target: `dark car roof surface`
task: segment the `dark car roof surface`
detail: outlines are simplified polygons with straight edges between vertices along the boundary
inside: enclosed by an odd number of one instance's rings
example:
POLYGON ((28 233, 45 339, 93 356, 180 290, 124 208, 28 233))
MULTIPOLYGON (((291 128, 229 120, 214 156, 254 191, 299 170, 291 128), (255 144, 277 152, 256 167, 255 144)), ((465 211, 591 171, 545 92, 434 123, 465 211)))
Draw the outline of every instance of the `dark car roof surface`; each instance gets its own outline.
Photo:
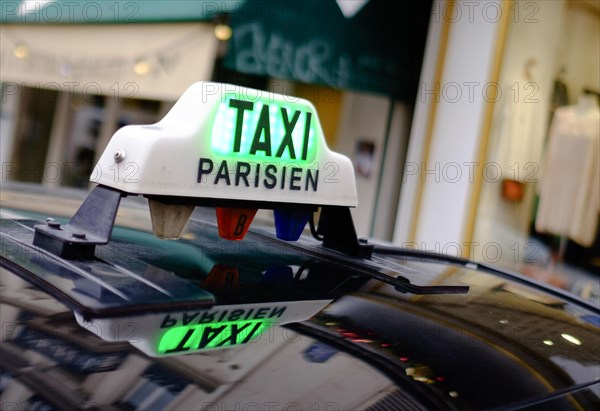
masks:
MULTIPOLYGON (((182 239, 176 242, 157 239, 146 231, 122 227, 115 228, 110 244, 96 248, 97 262, 42 263, 24 246, 16 251, 13 242, 29 243, 33 225, 43 217, 31 213, 29 219, 2 219, 3 258, 0 299, 2 322, 0 393, 3 406, 32 409, 127 409, 288 410, 482 409, 530 407, 542 409, 590 409, 599 407, 600 353, 599 310, 557 291, 549 292, 514 275, 503 275, 474 264, 465 266, 415 257, 391 258, 374 255, 371 260, 352 259, 323 249, 309 238, 296 243, 281 243, 266 229, 254 229, 241 243, 219 239, 215 225, 201 209, 188 224, 182 239), (158 283, 167 274, 183 284, 182 292, 201 300, 214 284, 206 280, 222 267, 236 271, 235 289, 215 292, 217 305, 285 301, 332 301, 306 320, 274 326, 246 345, 153 359, 125 342, 128 333, 134 340, 139 323, 110 331, 122 334, 111 343, 81 328, 72 313, 93 296, 118 317, 122 299, 148 298, 159 303, 167 294, 157 289, 145 290, 142 282, 130 283, 114 280, 125 270, 158 283), (415 294, 402 287, 375 279, 387 274, 415 286, 470 286, 467 294, 415 294), (53 288, 38 282, 37 288, 17 277, 44 271, 61 273, 53 288), (74 275, 85 276, 85 269, 118 288, 112 291, 103 285, 89 290, 74 275)), ((211 308, 199 306, 180 306, 170 319, 187 312, 189 318, 211 308)), ((146 311, 143 304, 134 308, 141 316, 146 311)), ((164 304, 165 313, 175 309, 164 304)), ((83 314, 95 316, 93 308, 83 314)))

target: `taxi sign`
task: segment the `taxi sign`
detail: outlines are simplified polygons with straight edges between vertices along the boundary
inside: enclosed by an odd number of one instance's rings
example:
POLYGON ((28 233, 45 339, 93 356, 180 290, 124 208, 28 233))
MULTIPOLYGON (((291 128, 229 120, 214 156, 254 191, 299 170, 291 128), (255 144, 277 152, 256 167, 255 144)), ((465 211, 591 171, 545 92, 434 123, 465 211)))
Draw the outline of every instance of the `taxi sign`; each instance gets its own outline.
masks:
POLYGON ((358 242, 349 208, 357 206, 357 195, 352 162, 346 157, 328 149, 314 105, 303 99, 226 84, 199 81, 190 86, 162 120, 152 125, 135 125, 123 127, 115 133, 93 171, 90 181, 98 183, 68 224, 62 226, 51 223, 35 226, 34 245, 50 251, 65 259, 93 259, 96 245, 105 244, 109 241, 121 197, 132 194, 148 197, 153 233, 163 239, 178 239, 196 206, 215 206, 220 237, 230 240, 243 240, 258 209, 273 209, 274 225, 277 238, 288 241, 298 241, 308 223, 314 236, 324 242, 322 246, 360 257, 369 257, 372 246, 358 242), (314 229, 313 214, 321 206, 319 229, 314 229))
POLYGON ((352 163, 349 159, 328 149, 316 110, 310 102, 302 99, 233 85, 199 81, 189 87, 165 117, 155 125, 139 125, 125 126, 114 134, 91 176, 91 181, 132 194, 257 201, 262 202, 346 206, 353 207, 358 204, 352 163))

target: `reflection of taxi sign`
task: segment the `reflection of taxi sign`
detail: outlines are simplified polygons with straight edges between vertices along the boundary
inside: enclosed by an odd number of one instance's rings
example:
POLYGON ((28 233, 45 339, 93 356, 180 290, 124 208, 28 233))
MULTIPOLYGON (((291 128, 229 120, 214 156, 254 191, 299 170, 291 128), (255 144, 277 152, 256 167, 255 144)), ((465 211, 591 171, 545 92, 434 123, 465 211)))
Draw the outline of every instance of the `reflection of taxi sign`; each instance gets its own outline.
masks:
POLYGON ((319 299, 245 304, 217 305, 205 310, 162 313, 146 313, 134 316, 87 319, 80 313, 75 310, 75 318, 80 325, 104 340, 112 342, 121 341, 130 343, 149 356, 157 357, 186 354, 202 351, 234 347, 258 341, 267 330, 273 327, 303 321, 309 319, 331 302, 331 299, 319 299))
POLYGON ((318 208, 322 208, 318 234, 322 236, 324 246, 355 255, 368 255, 356 237, 349 210, 358 204, 352 163, 349 159, 328 149, 314 106, 306 100, 237 86, 207 82, 198 82, 189 87, 166 116, 156 124, 125 126, 115 133, 95 168, 90 180, 99 184, 86 200, 69 224, 59 229, 43 226, 36 226, 35 245, 50 250, 65 258, 93 258, 94 245, 108 242, 121 196, 131 194, 148 197, 154 233, 159 237, 175 239, 179 237, 195 206, 215 206, 220 237, 231 240, 243 239, 258 209, 273 209, 276 235, 280 239, 294 241, 298 239, 318 208))
POLYGON ((167 331, 160 340, 158 348, 158 352, 163 354, 184 353, 189 351, 204 350, 215 348, 225 348, 237 345, 245 344, 258 337, 269 327, 271 322, 262 320, 264 321, 244 321, 203 324, 175 328, 167 331))

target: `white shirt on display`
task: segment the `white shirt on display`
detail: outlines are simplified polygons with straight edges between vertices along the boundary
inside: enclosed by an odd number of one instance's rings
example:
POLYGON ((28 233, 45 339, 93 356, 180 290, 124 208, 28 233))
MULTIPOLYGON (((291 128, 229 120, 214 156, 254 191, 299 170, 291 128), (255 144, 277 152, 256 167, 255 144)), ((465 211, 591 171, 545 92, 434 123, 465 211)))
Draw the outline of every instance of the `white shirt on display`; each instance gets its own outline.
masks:
POLYGON ((537 86, 532 70, 535 61, 531 59, 526 62, 524 72, 511 84, 506 84, 506 94, 501 98, 500 117, 497 122, 498 126, 498 156, 497 160, 502 171, 502 178, 505 179, 518 181, 522 183, 532 182, 530 165, 537 164, 541 156, 541 149, 544 135, 543 124, 543 114, 540 110, 541 106, 538 99, 537 86))
POLYGON ((597 97, 591 94, 582 94, 576 105, 559 107, 555 112, 550 129, 539 187, 540 200, 535 224, 536 232, 546 232, 567 237, 585 247, 591 246, 595 238, 600 207, 600 109, 597 97))

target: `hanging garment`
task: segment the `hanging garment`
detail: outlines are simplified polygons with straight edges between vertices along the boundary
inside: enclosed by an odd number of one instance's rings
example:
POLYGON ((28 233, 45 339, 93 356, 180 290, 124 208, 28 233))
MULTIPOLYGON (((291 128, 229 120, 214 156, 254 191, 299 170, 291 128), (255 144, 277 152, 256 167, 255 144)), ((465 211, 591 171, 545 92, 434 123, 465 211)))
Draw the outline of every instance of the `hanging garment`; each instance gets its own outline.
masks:
POLYGON ((548 126, 550 126, 554 117, 555 110, 560 107, 567 106, 569 103, 569 96, 567 86, 560 78, 556 78, 554 82, 553 92, 552 97, 550 109, 550 115, 548 121, 548 126))
POLYGON ((561 107, 556 110, 550 130, 540 183, 538 187, 540 199, 535 226, 537 232, 545 232, 568 237, 583 246, 590 247, 594 241, 600 208, 600 112, 597 99, 590 95, 583 95, 577 105, 561 107))
POLYGON ((543 138, 543 132, 540 126, 541 114, 539 110, 540 105, 521 97, 515 101, 512 97, 507 97, 503 104, 498 132, 499 136, 499 165, 502 171, 502 179, 511 180, 521 183, 532 182, 528 164, 537 164, 541 155, 540 144, 543 138))

